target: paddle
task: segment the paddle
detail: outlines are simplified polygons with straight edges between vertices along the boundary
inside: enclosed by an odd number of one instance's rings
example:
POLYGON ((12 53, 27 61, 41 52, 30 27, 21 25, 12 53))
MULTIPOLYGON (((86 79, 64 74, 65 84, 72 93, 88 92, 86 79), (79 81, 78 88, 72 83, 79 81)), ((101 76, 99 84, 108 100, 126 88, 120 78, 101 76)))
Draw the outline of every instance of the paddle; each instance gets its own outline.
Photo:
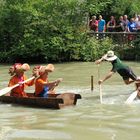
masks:
POLYGON ((55 82, 57 83, 48 90, 54 90, 54 88, 58 86, 59 83, 63 81, 63 78, 58 78, 55 82))
POLYGON ((125 102, 127 104, 129 104, 133 102, 133 101, 137 96, 138 91, 137 90, 132 93, 131 94, 125 102))
POLYGON ((1 90, 0 91, 0 96, 1 96, 9 92, 16 87, 18 87, 18 86, 27 82, 35 78, 36 77, 32 77, 24 81, 19 84, 15 84, 15 85, 11 87, 7 87, 1 90))

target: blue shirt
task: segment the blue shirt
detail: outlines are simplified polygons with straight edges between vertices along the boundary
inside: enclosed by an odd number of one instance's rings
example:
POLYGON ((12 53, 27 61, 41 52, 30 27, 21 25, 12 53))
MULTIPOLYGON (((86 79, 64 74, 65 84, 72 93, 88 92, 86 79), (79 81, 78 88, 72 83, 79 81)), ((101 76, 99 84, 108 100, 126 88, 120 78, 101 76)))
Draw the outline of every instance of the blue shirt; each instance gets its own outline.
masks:
POLYGON ((129 21, 128 26, 130 32, 135 32, 136 30, 136 23, 134 22, 130 22, 129 21))
POLYGON ((104 28, 106 23, 105 20, 102 19, 98 21, 98 32, 103 32, 104 28))

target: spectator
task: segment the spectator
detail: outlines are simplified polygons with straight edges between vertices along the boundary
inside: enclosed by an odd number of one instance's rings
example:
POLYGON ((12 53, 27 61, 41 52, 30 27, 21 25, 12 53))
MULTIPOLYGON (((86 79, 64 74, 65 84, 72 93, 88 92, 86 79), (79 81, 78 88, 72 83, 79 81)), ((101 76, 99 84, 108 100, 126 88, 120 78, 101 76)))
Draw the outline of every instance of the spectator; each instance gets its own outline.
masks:
POLYGON ((110 21, 108 21, 107 26, 107 30, 108 32, 112 32, 115 31, 116 22, 114 16, 111 16, 110 19, 110 21))
POLYGON ((104 19, 103 20, 101 15, 99 16, 98 27, 98 32, 105 32, 105 25, 106 23, 104 19))
POLYGON ((134 18, 131 18, 129 23, 128 24, 128 32, 135 32, 136 30, 136 21, 135 23, 134 18))
POLYGON ((138 21, 136 21, 136 26, 137 32, 140 32, 140 14, 138 17, 138 21))
POLYGON ((95 33, 98 29, 98 21, 96 20, 96 16, 92 16, 92 18, 89 23, 90 30, 93 30, 95 33))
MULTIPOLYGON (((135 24, 134 18, 131 18, 129 23, 128 24, 128 32, 136 32, 136 22, 135 24)), ((132 39, 133 41, 135 37, 133 34, 129 34, 128 37, 128 39, 131 43, 132 39)))
POLYGON ((124 15, 123 18, 125 31, 128 31, 128 25, 129 21, 127 15, 124 15))
POLYGON ((123 16, 120 16, 119 21, 117 23, 116 27, 115 27, 117 32, 124 32, 125 30, 124 21, 123 20, 123 16))
POLYGON ((136 13, 134 16, 134 20, 135 22, 138 21, 138 15, 136 13))

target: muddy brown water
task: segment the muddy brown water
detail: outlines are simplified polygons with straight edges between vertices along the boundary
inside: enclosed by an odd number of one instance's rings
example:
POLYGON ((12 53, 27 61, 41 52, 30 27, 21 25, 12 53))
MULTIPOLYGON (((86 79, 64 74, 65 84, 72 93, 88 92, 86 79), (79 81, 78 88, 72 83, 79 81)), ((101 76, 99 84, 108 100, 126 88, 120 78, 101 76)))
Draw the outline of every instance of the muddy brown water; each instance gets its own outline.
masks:
MULTIPOLYGON (((68 91, 81 94, 83 99, 78 100, 76 107, 67 107, 63 109, 59 110, 42 109, 19 106, 19 105, 4 104, 0 103, 0 140, 126 140, 139 140, 140 124, 140 102, 135 102, 127 106, 124 102, 129 96, 131 92, 135 89, 134 84, 129 85, 124 85, 124 84, 120 76, 116 74, 102 85, 103 100, 103 104, 100 104, 99 91, 99 87, 97 83, 99 77, 97 76, 103 77, 111 69, 111 65, 107 63, 103 63, 98 68, 94 63, 88 62, 73 62, 71 63, 55 64, 55 71, 49 75, 49 80, 55 80, 56 78, 63 77, 63 82, 55 90, 59 93, 67 92, 68 91), (94 91, 90 91, 90 80, 92 74, 94 77, 94 91)), ((1 89, 7 86, 10 77, 8 74, 9 65, 0 65, 1 74, 0 85, 0 89, 1 89)), ((132 67, 132 68, 137 75, 140 75, 140 63, 132 62, 124 62, 127 64, 132 67)), ((34 91, 34 86, 26 89, 29 93, 34 91)), ((28 77, 31 77, 31 71, 27 72, 28 77)))

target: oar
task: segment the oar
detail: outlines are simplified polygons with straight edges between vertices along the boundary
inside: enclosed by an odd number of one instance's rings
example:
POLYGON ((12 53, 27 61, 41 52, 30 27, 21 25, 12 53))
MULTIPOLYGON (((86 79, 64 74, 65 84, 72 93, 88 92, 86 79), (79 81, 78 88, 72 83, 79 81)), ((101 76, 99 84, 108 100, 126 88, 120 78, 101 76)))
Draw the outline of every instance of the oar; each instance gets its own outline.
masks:
POLYGON ((8 93, 9 92, 16 87, 18 87, 18 86, 27 82, 35 78, 36 77, 32 77, 24 81, 20 84, 15 84, 15 85, 11 87, 7 87, 1 90, 0 91, 0 96, 1 96, 8 93))
MULTIPOLYGON (((101 105, 102 103, 102 90, 101 85, 100 83, 99 88, 100 100, 101 105)), ((100 80, 100 72, 99 67, 100 65, 98 63, 98 80, 100 80)))
POLYGON ((54 90, 54 88, 58 86, 59 83, 63 81, 63 78, 59 78, 55 81, 58 81, 57 84, 56 84, 49 89, 50 90, 54 90))
POLYGON ((138 91, 137 90, 132 93, 131 94, 125 102, 127 104, 129 104, 133 102, 133 101, 137 96, 138 91))

